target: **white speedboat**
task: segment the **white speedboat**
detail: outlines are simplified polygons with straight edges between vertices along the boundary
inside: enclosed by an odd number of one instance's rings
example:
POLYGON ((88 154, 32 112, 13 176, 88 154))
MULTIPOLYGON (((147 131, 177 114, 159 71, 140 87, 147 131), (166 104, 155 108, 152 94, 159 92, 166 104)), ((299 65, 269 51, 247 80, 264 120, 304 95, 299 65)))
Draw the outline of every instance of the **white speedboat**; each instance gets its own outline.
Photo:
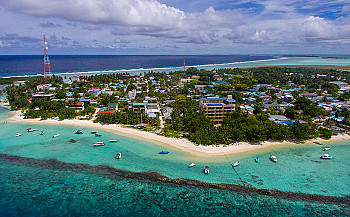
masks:
POLYGON ((209 174, 209 167, 207 166, 205 166, 204 172, 205 174, 209 174))
POLYGON ((241 164, 238 162, 236 162, 231 166, 235 167, 241 164))
POLYGON ((40 135, 43 135, 44 133, 44 131, 42 131, 41 130, 40 135))
POLYGON ((106 144, 103 142, 97 142, 93 145, 96 147, 100 146, 104 146, 106 144))
POLYGON ((111 142, 119 142, 119 140, 108 140, 111 142))
POLYGON ((196 165, 195 163, 192 163, 188 166, 191 167, 192 167, 196 165))
POLYGON ((278 161, 276 157, 277 156, 270 156, 270 160, 274 162, 277 162, 278 161))
POLYGON ((17 133, 16 136, 17 137, 21 136, 21 134, 19 133, 17 133))
POLYGON ((329 148, 324 148, 323 151, 329 151, 331 149, 329 148))
POLYGON ((323 159, 332 159, 332 157, 328 154, 325 154, 319 158, 323 159))
POLYGON ((57 135, 53 135, 53 138, 55 138, 61 135, 59 134, 55 134, 57 135))
POLYGON ((32 132, 37 130, 36 129, 29 129, 28 132, 32 132))
POLYGON ((117 159, 121 159, 121 153, 117 153, 116 158, 117 159))

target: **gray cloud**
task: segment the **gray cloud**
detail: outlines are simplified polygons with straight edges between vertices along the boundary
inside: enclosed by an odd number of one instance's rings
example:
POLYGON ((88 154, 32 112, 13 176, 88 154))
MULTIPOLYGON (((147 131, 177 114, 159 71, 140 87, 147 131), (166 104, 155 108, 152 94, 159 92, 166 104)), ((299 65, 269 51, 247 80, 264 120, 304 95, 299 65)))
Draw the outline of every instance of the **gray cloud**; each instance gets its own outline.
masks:
POLYGON ((61 27, 61 25, 52 23, 53 22, 47 22, 43 23, 40 23, 39 25, 40 27, 49 28, 54 28, 61 27))

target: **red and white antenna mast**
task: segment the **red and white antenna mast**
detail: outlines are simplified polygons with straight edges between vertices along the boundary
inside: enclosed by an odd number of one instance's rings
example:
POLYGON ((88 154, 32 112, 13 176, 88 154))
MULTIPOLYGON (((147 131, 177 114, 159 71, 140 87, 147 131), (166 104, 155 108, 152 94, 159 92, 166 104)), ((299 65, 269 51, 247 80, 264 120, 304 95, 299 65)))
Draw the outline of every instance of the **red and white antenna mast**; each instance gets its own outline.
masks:
POLYGON ((50 76, 52 75, 51 71, 51 67, 49 58, 48 53, 48 48, 47 43, 45 39, 45 35, 43 35, 44 43, 44 76, 50 76))
POLYGON ((184 72, 186 72, 186 67, 185 58, 184 61, 184 72))

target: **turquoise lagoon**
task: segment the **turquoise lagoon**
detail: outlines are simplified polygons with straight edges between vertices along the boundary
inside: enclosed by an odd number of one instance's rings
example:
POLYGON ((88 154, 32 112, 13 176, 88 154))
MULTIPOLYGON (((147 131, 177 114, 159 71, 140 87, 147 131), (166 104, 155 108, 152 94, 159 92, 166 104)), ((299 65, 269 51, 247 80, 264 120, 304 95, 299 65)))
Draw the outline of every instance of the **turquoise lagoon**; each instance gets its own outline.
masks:
POLYGON ((272 148, 257 152, 237 156, 229 155, 225 157, 203 158, 188 155, 169 147, 90 128, 80 127, 84 134, 80 135, 75 134, 77 127, 47 125, 32 125, 17 123, 5 123, 5 119, 10 115, 8 110, 0 108, 0 153, 24 157, 30 161, 8 161, 0 157, 0 216, 102 216, 106 215, 131 216, 143 215, 152 216, 204 216, 214 214, 218 216, 234 215, 241 216, 258 216, 262 215, 279 216, 319 216, 329 215, 344 216, 349 214, 349 204, 325 204, 317 202, 296 201, 260 195, 253 195, 225 190, 180 185, 96 174, 94 170, 76 171, 73 166, 83 163, 94 166, 101 165, 108 165, 114 168, 134 172, 150 171, 159 173, 170 178, 185 178, 214 183, 224 183, 293 192, 342 197, 350 197, 350 141, 327 143, 322 146, 314 144, 272 148), (53 168, 45 164, 36 165, 36 159, 47 159, 49 158, 69 163, 69 167, 53 168), (325 147, 331 147, 329 153, 334 157, 331 161, 318 158, 325 153, 321 149, 325 147), (107 144, 102 147, 92 147, 96 141, 103 141, 107 144), (271 162, 268 157, 272 154, 278 156, 278 163, 271 162), (210 175, 202 174, 205 164, 210 167, 210 175), (230 164, 239 160, 241 165, 233 169, 230 164), (122 152, 122 160, 115 159, 116 152, 122 152), (96 137, 90 131, 97 131, 103 137, 96 137), (120 139, 119 143, 109 143, 109 139, 120 139), (168 155, 157 154, 163 150, 170 151, 168 155), (38 129, 34 132, 26 132, 29 127, 38 129), (255 163, 254 157, 259 157, 262 163, 255 163), (195 167, 187 168, 192 161, 196 163, 195 167), (70 138, 77 139, 76 143, 69 142, 70 138), (51 137, 58 133, 62 135, 56 138, 51 137), (21 137, 14 137, 18 133, 22 133, 21 137), (43 136, 39 134, 41 130, 45 132, 43 136))
POLYGON ((0 133, 0 152, 7 154, 31 158, 51 158, 70 163, 86 163, 92 165, 109 165, 115 168, 135 172, 151 171, 160 173, 170 178, 183 178, 194 179, 206 182, 234 184, 285 191, 299 192, 335 196, 345 196, 350 195, 350 181, 349 177, 350 165, 350 141, 343 141, 326 144, 322 146, 316 144, 300 145, 296 147, 287 146, 279 148, 271 148, 258 152, 239 155, 229 155, 225 157, 207 158, 199 158, 195 156, 190 156, 170 147, 155 144, 132 138, 125 137, 100 130, 101 137, 97 137, 89 132, 97 130, 91 128, 79 127, 84 134, 75 134, 77 127, 45 125, 31 125, 15 123, 3 124, 3 129, 0 133), (331 147, 331 151, 326 152, 333 156, 333 160, 322 160, 318 157, 324 154, 322 147, 331 147), (271 154, 278 157, 278 163, 274 163, 268 159, 271 154), (205 175, 202 171, 207 164, 210 168, 210 175, 205 175), (102 141, 107 144, 102 147, 94 147, 93 143, 102 141), (241 165, 233 169, 231 164, 239 160, 241 165), (118 160, 114 158, 118 152, 122 152, 122 159, 118 160), (161 155, 157 153, 163 150, 171 152, 167 155, 161 155), (109 139, 120 139, 119 143, 109 143, 109 139), (29 127, 38 129, 34 132, 25 132, 29 127), (193 162, 197 163, 195 167, 188 169, 188 165, 193 162), (255 157, 260 157, 260 164, 254 161, 255 157), (69 142, 71 138, 77 140, 76 144, 69 142), (42 129, 46 134, 38 135, 42 129), (15 138, 17 132, 23 135, 15 138), (61 134, 56 138, 51 137, 56 134, 61 134))

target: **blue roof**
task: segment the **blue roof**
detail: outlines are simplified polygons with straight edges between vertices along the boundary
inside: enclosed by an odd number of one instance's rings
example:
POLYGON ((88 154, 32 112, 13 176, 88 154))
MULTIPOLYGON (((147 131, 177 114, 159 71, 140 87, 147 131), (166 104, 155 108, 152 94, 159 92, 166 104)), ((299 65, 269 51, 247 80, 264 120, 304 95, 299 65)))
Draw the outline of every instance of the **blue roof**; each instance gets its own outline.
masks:
POLYGON ((140 105, 144 105, 145 107, 146 103, 133 103, 133 106, 137 105, 135 106, 140 105))
POLYGON ((104 107, 102 108, 100 108, 99 111, 102 111, 106 108, 104 107))
POLYGON ((228 99, 225 101, 231 102, 235 102, 235 99, 228 99))
POLYGON ((219 84, 228 84, 230 83, 220 80, 219 81, 215 81, 214 83, 219 84))
POLYGON ((226 98, 200 98, 200 101, 207 100, 213 101, 220 100, 226 100, 226 98))
POLYGON ((94 89, 93 91, 97 92, 102 90, 100 89, 94 89))

